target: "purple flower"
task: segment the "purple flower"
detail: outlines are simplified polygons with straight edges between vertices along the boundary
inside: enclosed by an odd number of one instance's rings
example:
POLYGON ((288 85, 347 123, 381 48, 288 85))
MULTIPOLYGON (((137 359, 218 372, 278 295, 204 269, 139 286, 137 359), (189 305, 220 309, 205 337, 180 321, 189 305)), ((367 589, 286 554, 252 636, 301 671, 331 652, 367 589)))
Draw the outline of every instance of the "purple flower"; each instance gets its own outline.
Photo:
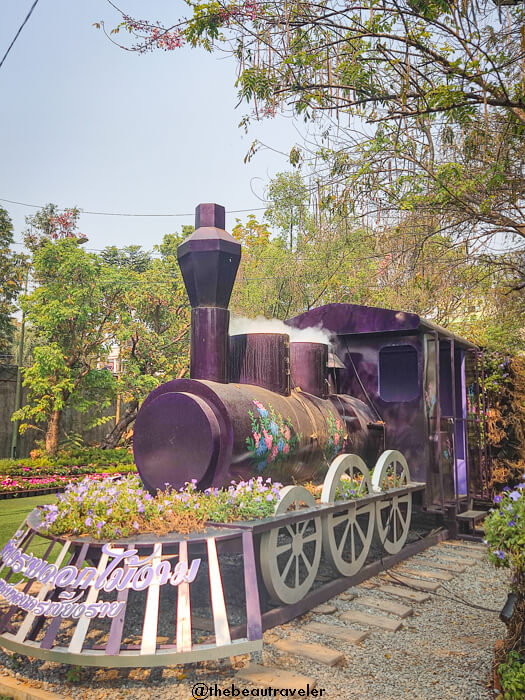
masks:
POLYGON ((509 495, 509 498, 515 501, 519 500, 521 498, 521 494, 519 491, 515 490, 516 491, 512 491, 509 495))
POLYGON ((138 506, 138 511, 139 513, 143 513, 145 511, 145 507, 143 503, 139 503, 138 506))
POLYGON ((89 515, 85 520, 84 522, 87 527, 91 527, 93 524, 93 520, 89 515))
POLYGON ((503 491, 506 492, 510 491, 511 490, 509 486, 507 485, 503 487, 503 491))
POLYGON ((133 526, 137 531, 139 528, 139 524, 135 521, 134 521, 133 526))
POLYGON ((511 527, 513 527, 516 523, 514 519, 513 519, 509 521, 508 525, 511 527))
POLYGON ((501 550, 500 550, 497 549, 492 552, 500 559, 503 560, 505 557, 506 555, 504 554, 506 553, 501 550))
POLYGON ((494 503, 500 503, 502 500, 502 496, 500 495, 496 495, 494 498, 494 503))

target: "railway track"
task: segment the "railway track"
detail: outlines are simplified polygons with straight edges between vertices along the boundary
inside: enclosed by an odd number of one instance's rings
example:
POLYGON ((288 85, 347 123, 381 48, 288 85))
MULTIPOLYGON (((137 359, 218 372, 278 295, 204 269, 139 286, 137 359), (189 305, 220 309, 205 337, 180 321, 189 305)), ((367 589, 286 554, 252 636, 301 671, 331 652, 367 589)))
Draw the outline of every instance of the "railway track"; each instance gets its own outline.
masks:
MULTIPOLYGON (((349 698, 372 697, 357 689, 354 666, 356 655, 362 657, 370 646, 384 646, 383 662, 399 675, 400 658, 392 660, 398 647, 407 647, 417 625, 426 615, 434 618, 445 600, 462 601, 461 580, 469 576, 483 579, 483 570, 487 565, 484 545, 475 543, 449 540, 438 544, 367 580, 312 610, 300 618, 268 631, 264 636, 265 645, 260 662, 252 661, 236 673, 237 683, 249 683, 256 687, 321 689, 329 676, 328 697, 333 697, 333 685, 339 683, 342 689, 351 676, 355 688, 349 698)), ((463 651, 452 649, 440 652, 451 657, 469 658, 468 640, 463 651)), ((474 690, 472 695, 462 693, 435 695, 441 697, 474 698, 483 697, 474 690)), ((379 698, 415 697, 427 698, 409 691, 405 694, 373 695, 379 698)), ((459 618, 451 623, 453 633, 462 638, 462 622, 459 618)), ((478 603, 467 599, 464 608, 469 620, 477 615, 477 609, 468 607, 469 602, 478 603)), ((495 626, 499 625, 496 612, 486 614, 493 617, 495 626)), ((487 647, 491 653, 491 640, 487 638, 487 647)), ((480 639, 474 638, 472 643, 480 643, 480 639)))

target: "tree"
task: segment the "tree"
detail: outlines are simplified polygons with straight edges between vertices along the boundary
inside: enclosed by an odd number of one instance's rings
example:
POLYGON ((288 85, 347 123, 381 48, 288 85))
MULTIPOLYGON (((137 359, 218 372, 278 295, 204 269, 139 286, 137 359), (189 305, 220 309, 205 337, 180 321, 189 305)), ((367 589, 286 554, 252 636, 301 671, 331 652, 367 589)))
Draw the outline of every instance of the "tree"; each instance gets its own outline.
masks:
POLYGON ((113 259, 118 266, 126 268, 129 281, 126 294, 122 297, 118 313, 119 319, 115 338, 120 350, 120 372, 118 380, 118 389, 125 401, 125 409, 120 419, 102 441, 102 448, 111 448, 116 446, 124 433, 135 419, 141 402, 152 390, 162 383, 171 379, 184 376, 189 367, 189 343, 190 309, 176 258, 176 248, 189 231, 185 226, 182 237, 169 233, 156 249, 160 254, 160 259, 155 259, 135 247, 121 250, 107 249, 102 255, 107 260, 113 259))
POLYGON ((459 246, 443 233, 428 234, 439 229, 439 222, 433 213, 407 212, 397 226, 365 227, 357 219, 321 211, 312 213, 306 208, 301 234, 293 251, 287 246, 286 216, 288 197, 285 189, 291 181, 281 173, 268 186, 269 207, 274 221, 281 220, 283 229, 275 228, 273 234, 267 224, 250 215, 245 223, 238 222, 231 232, 243 244, 243 254, 231 304, 232 311, 243 316, 263 315, 283 319, 318 305, 336 302, 353 303, 412 311, 491 349, 512 349, 517 352, 525 347, 522 318, 525 314, 521 297, 508 294, 508 269, 495 267, 488 261, 471 256, 467 245, 459 246))
POLYGON ((106 247, 101 254, 102 259, 109 265, 126 270, 132 270, 142 274, 151 267, 151 255, 147 252, 142 250, 141 246, 133 245, 119 249, 115 246, 106 247))
POLYGON ((62 219, 54 223, 55 209, 50 205, 28 220, 30 227, 26 235, 26 244, 32 251, 33 280, 36 289, 20 300, 27 319, 37 336, 37 344, 33 350, 34 364, 23 370, 24 384, 28 389, 28 403, 13 415, 13 419, 27 421, 20 426, 22 431, 44 421, 46 451, 53 455, 58 449, 60 423, 65 406, 70 405, 83 412, 91 406, 106 407, 114 395, 114 381, 110 372, 97 368, 100 360, 108 350, 116 333, 116 312, 128 281, 116 267, 105 264, 99 256, 85 251, 80 247, 75 227, 76 215, 66 217, 66 227, 62 228, 62 219))
POLYGON ((12 315, 15 309, 14 302, 21 290, 25 271, 24 265, 25 261, 24 256, 14 253, 11 249, 13 241, 13 229, 11 220, 6 210, 0 207, 0 356, 11 355, 11 345, 13 340, 14 328, 12 320, 12 315))
MULTIPOLYGON (((163 23, 136 19, 122 13, 122 22, 110 37, 116 42, 120 29, 130 32, 130 50, 175 49, 184 44, 230 52, 238 62, 239 97, 254 106, 242 125, 286 110, 320 128, 310 147, 290 149, 290 161, 296 166, 309 160, 322 175, 319 202, 340 210, 396 216, 405 210, 435 213, 439 220, 430 233, 443 233, 462 243, 466 239, 490 241, 522 248, 525 237, 523 179, 525 160, 525 5, 515 0, 483 0, 453 3, 446 0, 365 0, 359 3, 293 1, 284 3, 253 0, 212 1, 190 4, 193 13, 188 19, 163 23)), ((524 272, 520 267, 517 287, 525 281, 524 272)), ((497 263, 506 262, 506 256, 496 256, 497 263)))
POLYGON ((70 239, 82 243, 88 240, 84 235, 77 231, 77 224, 80 214, 80 210, 76 207, 60 210, 54 203, 49 203, 30 217, 26 217, 26 222, 29 228, 25 231, 24 238, 25 242, 28 248, 34 251, 45 245, 50 241, 57 240, 70 239))
POLYGON ((265 213, 266 220, 278 230, 285 244, 292 250, 295 242, 305 229, 308 217, 309 194, 307 186, 299 172, 281 172, 270 182, 267 189, 267 197, 270 203, 265 213))

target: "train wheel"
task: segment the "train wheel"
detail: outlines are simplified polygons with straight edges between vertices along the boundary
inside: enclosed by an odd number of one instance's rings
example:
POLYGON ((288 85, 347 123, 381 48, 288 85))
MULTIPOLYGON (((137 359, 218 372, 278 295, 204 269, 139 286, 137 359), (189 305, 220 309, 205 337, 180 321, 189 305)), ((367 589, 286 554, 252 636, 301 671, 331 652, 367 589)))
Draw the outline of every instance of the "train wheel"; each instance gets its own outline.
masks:
MULTIPOLYGON (((405 543, 409 532, 412 509, 412 493, 407 493, 400 496, 393 494, 384 500, 376 502, 376 518, 379 537, 386 551, 391 554, 399 552, 405 543)), ((408 464, 401 452, 394 450, 387 450, 380 456, 373 471, 372 480, 374 491, 382 491, 386 493, 391 489, 406 487, 411 482, 408 464)))
MULTIPOLYGON (((311 587, 318 571, 322 546, 322 538, 320 517, 313 517, 281 526, 264 533, 261 538, 260 553, 261 572, 267 591, 275 601, 287 604, 292 604, 302 599, 311 587)), ((290 511, 298 511, 303 503, 310 508, 316 505, 315 500, 311 493, 301 486, 286 486, 281 491, 281 497, 276 507, 275 515, 282 515, 290 511)))
POLYGON ((369 552, 373 536, 375 520, 375 503, 359 503, 359 498, 372 493, 372 485, 369 471, 364 462, 359 456, 352 454, 339 455, 333 462, 325 478, 321 498, 322 503, 334 503, 340 500, 353 499, 347 501, 348 507, 326 517, 323 522, 323 546, 325 554, 335 569, 343 576, 353 576, 363 565, 369 552))

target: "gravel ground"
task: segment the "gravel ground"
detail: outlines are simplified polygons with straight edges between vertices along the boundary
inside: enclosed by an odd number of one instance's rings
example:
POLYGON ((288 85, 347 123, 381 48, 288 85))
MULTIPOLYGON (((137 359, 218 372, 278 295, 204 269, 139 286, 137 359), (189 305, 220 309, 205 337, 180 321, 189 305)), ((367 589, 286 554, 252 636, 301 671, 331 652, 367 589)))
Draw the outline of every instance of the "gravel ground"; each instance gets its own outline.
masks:
MULTIPOLYGON (((263 653, 252 654, 252 660, 265 665, 287 669, 316 680, 318 689, 324 689, 324 698, 392 700, 407 698, 414 700, 494 700, 495 695, 488 685, 491 675, 493 648, 497 639, 505 636, 505 628, 497 616, 505 601, 508 587, 508 574, 491 566, 486 560, 482 560, 444 584, 430 600, 422 604, 412 603, 416 614, 405 619, 403 627, 397 634, 375 630, 358 646, 305 633, 302 625, 308 620, 339 624, 333 615, 316 615, 311 613, 266 633, 263 653), (277 653, 271 643, 282 637, 319 643, 344 652, 346 664, 330 668, 314 662, 277 653), (459 598, 497 612, 476 609, 462 603, 459 598)), ((236 669, 248 664, 249 657, 237 657, 231 660, 157 669, 137 669, 125 670, 81 668, 77 670, 79 678, 72 682, 72 672, 68 666, 13 656, 0 651, 0 675, 13 676, 66 697, 84 700, 132 698, 142 700, 153 698, 190 700, 192 686, 197 682, 230 689, 233 680, 239 689, 253 687, 235 678, 236 669)), ((460 564, 465 551, 441 545, 408 560, 411 569, 442 556, 455 556, 460 564)), ((385 579, 377 576, 350 590, 358 594, 366 593, 386 597, 374 588, 385 579)), ((331 600, 341 611, 353 609, 377 614, 378 610, 368 610, 354 601, 344 600, 344 596, 331 600)))

